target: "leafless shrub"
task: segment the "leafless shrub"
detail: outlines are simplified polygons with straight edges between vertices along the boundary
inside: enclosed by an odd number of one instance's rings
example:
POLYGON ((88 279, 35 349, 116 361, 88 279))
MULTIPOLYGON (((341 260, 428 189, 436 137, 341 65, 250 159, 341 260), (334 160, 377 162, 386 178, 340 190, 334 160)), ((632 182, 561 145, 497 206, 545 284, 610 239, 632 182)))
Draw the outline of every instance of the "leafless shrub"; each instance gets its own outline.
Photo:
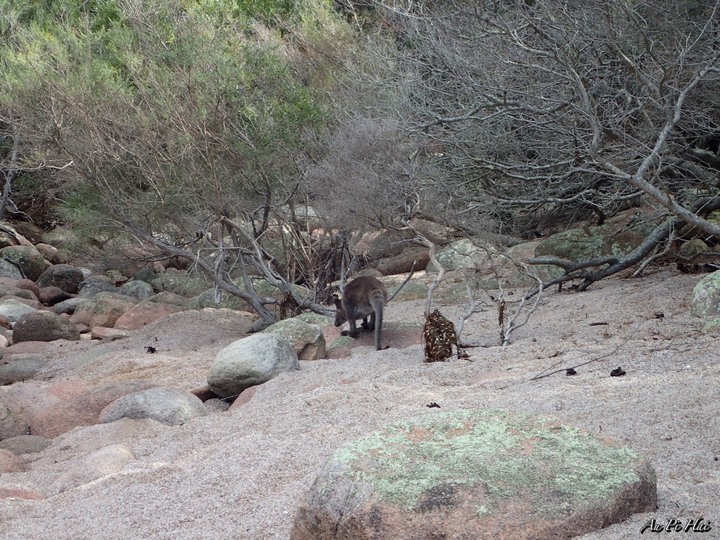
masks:
POLYGON ((354 117, 341 125, 330 138, 326 157, 307 172, 307 188, 313 203, 327 219, 331 227, 347 229, 361 229, 369 225, 381 228, 386 227, 401 217, 411 215, 422 202, 422 179, 418 174, 418 168, 412 162, 412 146, 404 135, 397 121, 354 117))

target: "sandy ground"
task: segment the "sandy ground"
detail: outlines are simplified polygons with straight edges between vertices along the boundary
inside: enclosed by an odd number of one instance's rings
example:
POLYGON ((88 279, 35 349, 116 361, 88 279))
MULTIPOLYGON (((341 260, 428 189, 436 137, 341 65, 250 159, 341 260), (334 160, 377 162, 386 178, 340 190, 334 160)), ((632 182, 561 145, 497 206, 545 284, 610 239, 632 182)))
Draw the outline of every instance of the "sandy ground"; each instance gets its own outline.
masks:
MULTIPOLYGON (((397 419, 463 408, 504 408, 558 418, 564 423, 615 438, 646 456, 657 470, 659 507, 656 513, 637 515, 623 523, 582 537, 586 540, 640 538, 639 530, 650 519, 706 519, 714 528, 706 534, 661 534, 662 538, 720 538, 720 353, 716 337, 702 335, 702 321, 688 314, 692 288, 702 276, 681 275, 669 268, 653 270, 641 279, 607 279, 583 293, 546 293, 529 323, 516 331, 510 347, 498 347, 497 312, 490 306, 467 321, 463 338, 481 346, 469 350, 472 359, 424 365, 420 345, 377 352, 371 347, 357 346, 350 358, 302 362, 299 372, 287 373, 258 388, 251 401, 237 410, 213 414, 173 428, 148 420, 130 420, 76 429, 57 438, 43 453, 26 456, 29 472, 0 475, 0 485, 43 488, 83 455, 110 444, 128 444, 136 457, 121 471, 43 501, 0 500, 0 537, 8 540, 47 539, 288 539, 295 510, 325 460, 342 444, 397 419), (594 359, 571 378, 562 373, 532 381, 541 372, 574 366, 594 359), (622 377, 609 377, 611 369, 620 366, 628 373, 622 377), (435 401, 441 409, 426 407, 435 401)), ((44 378, 83 377, 90 380, 149 377, 158 383, 188 389, 200 386, 216 352, 235 338, 221 325, 206 328, 201 320, 192 328, 154 326, 127 340, 94 346, 82 343, 57 349, 44 378), (159 345, 151 364, 143 349, 150 339, 159 345)), ((386 320, 388 325, 421 321, 423 301, 390 303, 386 320)), ((459 316, 461 306, 443 305, 438 306, 451 318, 459 316)))

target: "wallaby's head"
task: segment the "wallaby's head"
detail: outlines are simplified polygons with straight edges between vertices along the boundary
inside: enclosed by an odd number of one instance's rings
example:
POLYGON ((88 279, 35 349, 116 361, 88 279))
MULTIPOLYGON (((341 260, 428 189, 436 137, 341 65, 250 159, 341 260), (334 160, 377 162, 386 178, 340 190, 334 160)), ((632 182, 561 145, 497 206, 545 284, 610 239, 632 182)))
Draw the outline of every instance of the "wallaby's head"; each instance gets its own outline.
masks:
POLYGON ((343 325, 347 320, 347 316, 342 304, 342 302, 338 296, 334 294, 334 303, 336 307, 336 312, 334 325, 337 327, 343 325))

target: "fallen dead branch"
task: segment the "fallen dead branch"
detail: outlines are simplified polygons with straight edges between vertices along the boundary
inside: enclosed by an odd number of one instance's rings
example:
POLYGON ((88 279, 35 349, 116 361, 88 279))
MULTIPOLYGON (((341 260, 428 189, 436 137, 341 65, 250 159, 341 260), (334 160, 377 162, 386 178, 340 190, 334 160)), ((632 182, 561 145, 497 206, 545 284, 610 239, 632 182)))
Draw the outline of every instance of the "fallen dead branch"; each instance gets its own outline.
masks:
POLYGON ((563 373, 570 369, 575 369, 606 358, 614 354, 624 346, 629 340, 628 338, 611 351, 601 356, 593 358, 589 360, 576 365, 565 367, 546 373, 547 369, 552 369, 563 361, 558 362, 531 378, 530 381, 539 380, 558 373, 563 373))

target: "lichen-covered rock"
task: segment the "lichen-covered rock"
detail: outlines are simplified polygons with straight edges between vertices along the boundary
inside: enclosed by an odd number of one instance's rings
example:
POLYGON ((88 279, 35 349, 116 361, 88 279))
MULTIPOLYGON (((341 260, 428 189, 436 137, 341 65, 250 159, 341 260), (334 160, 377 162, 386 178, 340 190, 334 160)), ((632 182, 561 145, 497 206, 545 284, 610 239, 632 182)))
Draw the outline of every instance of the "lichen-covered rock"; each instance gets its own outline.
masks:
POLYGON ((220 301, 216 302, 215 288, 212 288, 202 292, 190 299, 185 301, 189 307, 193 309, 214 308, 224 308, 242 311, 248 311, 252 308, 249 303, 239 297, 225 293, 220 296, 220 301))
POLYGON ((140 280, 133 280, 125 283, 121 286, 120 291, 123 294, 142 300, 148 299, 155 294, 152 286, 147 282, 140 280))
POLYGON ((537 257, 547 256, 574 261, 590 260, 609 255, 621 255, 623 251, 629 251, 628 249, 622 250, 612 245, 612 241, 602 235, 601 230, 593 230, 591 234, 588 228, 574 228, 554 234, 538 244, 535 253, 537 257), (610 240, 611 244, 607 245, 610 240))
POLYGON ((168 269, 165 273, 161 274, 150 283, 155 291, 169 291, 183 296, 190 297, 197 295, 212 285, 206 277, 196 272, 190 272, 172 269, 168 269))
POLYGON ((77 293, 79 285, 84 279, 83 271, 78 268, 67 264, 56 264, 48 267, 37 279, 37 283, 39 287, 56 286, 68 293, 73 294, 77 293))
POLYGON ((52 312, 44 311, 34 311, 21 316, 16 323, 13 330, 13 342, 18 343, 28 341, 53 341, 59 339, 63 339, 75 341, 80 340, 80 333, 75 325, 70 320, 52 312))
POLYGON ((643 242, 654 226, 653 220, 632 209, 615 215, 602 225, 596 226, 592 225, 570 229, 549 236, 541 241, 536 248, 535 253, 536 257, 549 256, 574 261, 581 261, 610 256, 622 256, 629 253, 643 242))
POLYGON ((17 299, 11 297, 7 297, 0 300, 0 315, 5 317, 13 324, 25 314, 35 312, 36 308, 30 306, 17 299))
POLYGON ((707 244, 702 239, 696 238, 685 242, 681 245, 678 251, 678 257, 687 260, 692 260, 710 250, 707 244))
POLYGON ((706 276, 696 284, 693 290, 691 304, 691 314, 698 317, 715 317, 720 315, 720 270, 706 276))
POLYGON ((24 279, 22 273, 18 267, 12 263, 4 259, 0 258, 0 277, 9 278, 17 280, 24 279))
MULTIPOLYGON (((436 259, 443 269, 448 270, 455 270, 463 268, 477 268, 484 264, 489 258, 489 252, 479 243, 477 243, 470 239, 462 239, 452 243, 437 252, 436 259)), ((431 272, 437 272, 440 270, 432 262, 427 265, 427 270, 431 272)))
POLYGON ((91 298, 103 292, 120 293, 119 289, 117 288, 109 277, 105 275, 89 275, 79 283, 78 292, 79 297, 86 298, 91 298))
POLYGON ((655 475, 649 464, 635 452, 550 421, 501 411, 477 410, 440 413, 389 425, 338 450, 322 469, 296 515, 291 540, 345 540, 445 538, 468 540, 507 538, 522 540, 550 540, 575 537, 626 519, 633 513, 655 510, 657 499, 655 475))
POLYGON ((189 307, 188 299, 180 295, 166 291, 163 291, 152 296, 148 300, 155 302, 175 305, 183 307, 189 307))
POLYGON ((151 284, 153 280, 157 278, 159 274, 149 267, 145 267, 140 269, 135 273, 133 277, 133 281, 142 281, 151 284))
POLYGON ((296 318, 290 318, 278 322, 266 328, 263 332, 277 334, 284 338, 291 344, 299 359, 304 360, 317 360, 327 357, 326 343, 322 332, 318 326, 296 318))
POLYGON ((287 341, 278 335, 265 333, 258 333, 233 342, 218 353, 208 375, 208 385, 215 394, 223 398, 239 395, 246 388, 266 382, 283 372, 299 369, 299 363, 297 355, 287 341))
POLYGON ((20 246, 10 246, 0 249, 0 258, 5 259, 19 268, 24 276, 33 281, 37 280, 46 269, 51 266, 34 246, 18 245, 20 246))

